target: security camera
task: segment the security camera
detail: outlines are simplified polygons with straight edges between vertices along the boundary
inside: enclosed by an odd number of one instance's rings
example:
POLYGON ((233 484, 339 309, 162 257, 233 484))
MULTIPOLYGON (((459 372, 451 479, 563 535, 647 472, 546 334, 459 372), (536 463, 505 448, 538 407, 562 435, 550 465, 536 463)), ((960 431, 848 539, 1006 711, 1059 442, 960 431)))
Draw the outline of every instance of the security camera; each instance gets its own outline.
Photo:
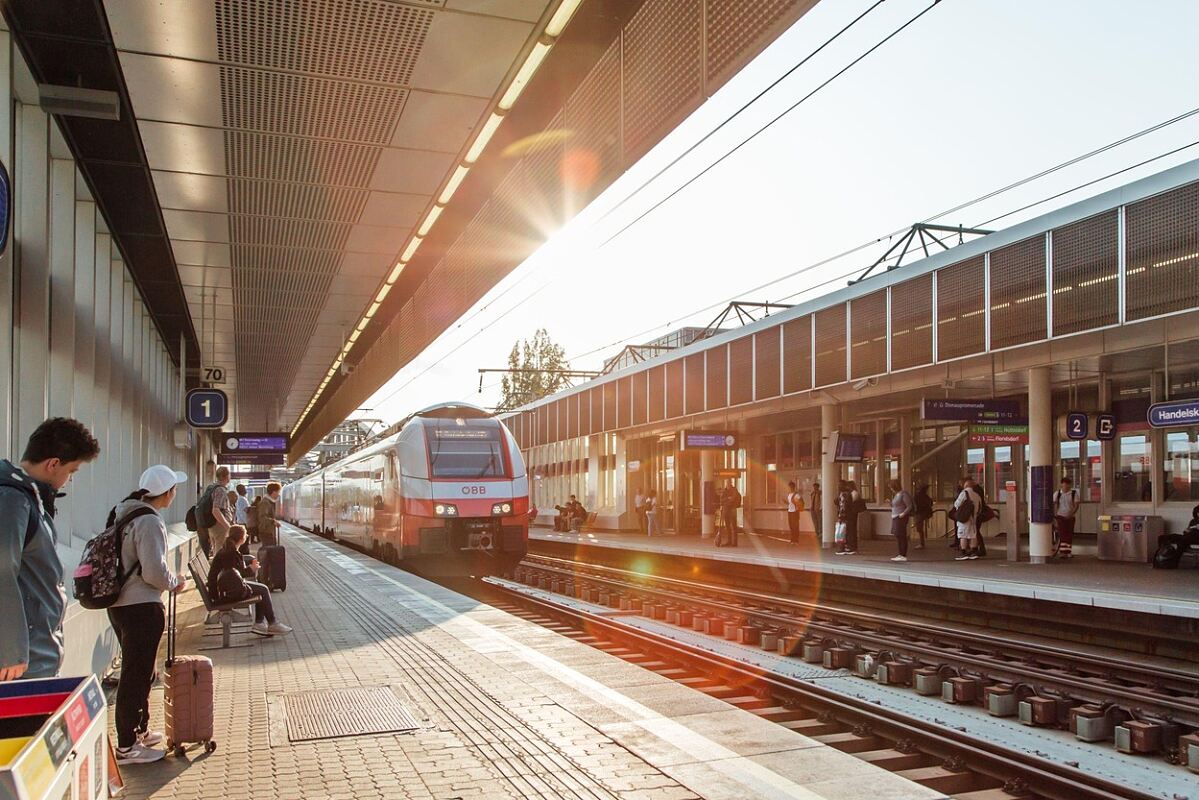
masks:
POLYGON ((873 378, 864 378, 853 383, 852 388, 856 391, 861 391, 869 387, 875 386, 877 383, 877 379, 873 378))

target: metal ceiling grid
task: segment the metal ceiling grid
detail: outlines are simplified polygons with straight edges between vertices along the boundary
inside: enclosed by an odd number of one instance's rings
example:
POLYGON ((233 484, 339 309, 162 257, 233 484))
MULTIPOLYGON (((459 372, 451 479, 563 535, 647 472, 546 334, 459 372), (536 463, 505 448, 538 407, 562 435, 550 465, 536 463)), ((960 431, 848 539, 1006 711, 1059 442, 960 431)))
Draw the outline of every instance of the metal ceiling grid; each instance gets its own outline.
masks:
POLYGON ((1126 213, 1126 292, 1127 318, 1131 320, 1147 318, 1199 305, 1199 182, 1127 206, 1126 213))
POLYGON ((1052 269, 1054 290, 1052 315, 1053 335, 1057 336, 1116 324, 1119 320, 1119 211, 1113 210, 1052 231, 1052 269))
POLYGON ((1043 339, 1048 337, 1046 251, 1048 242, 1047 235, 1039 235, 994 251, 990 253, 990 349, 998 349, 1043 339))

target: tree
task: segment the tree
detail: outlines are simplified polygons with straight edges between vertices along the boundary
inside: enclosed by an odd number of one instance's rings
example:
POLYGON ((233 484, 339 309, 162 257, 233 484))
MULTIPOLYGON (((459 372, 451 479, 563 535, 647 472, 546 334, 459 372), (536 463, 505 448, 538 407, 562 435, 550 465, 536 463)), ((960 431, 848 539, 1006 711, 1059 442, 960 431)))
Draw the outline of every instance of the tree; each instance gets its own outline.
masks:
POLYGON ((507 411, 549 395, 569 385, 568 379, 560 373, 569 368, 564 348, 552 341, 545 329, 538 329, 531 340, 518 341, 514 344, 508 358, 508 369, 513 371, 503 377, 501 383, 502 395, 498 410, 507 411))

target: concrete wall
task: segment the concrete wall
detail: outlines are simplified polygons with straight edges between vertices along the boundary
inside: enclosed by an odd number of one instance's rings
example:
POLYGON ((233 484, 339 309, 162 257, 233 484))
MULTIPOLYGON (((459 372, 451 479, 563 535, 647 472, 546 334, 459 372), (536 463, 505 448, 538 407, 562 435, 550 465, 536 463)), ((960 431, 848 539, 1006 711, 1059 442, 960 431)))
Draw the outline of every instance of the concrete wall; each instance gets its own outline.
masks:
MULTIPOLYGON (((150 464, 164 463, 195 476, 194 453, 173 447, 173 429, 180 409, 179 376, 108 232, 105 221, 79 174, 53 119, 38 109, 35 85, 7 31, 0 33, 0 156, 12 179, 14 218, 7 249, 0 259, 0 456, 17 460, 31 431, 48 416, 71 416, 85 423, 101 443, 101 456, 78 473, 58 505, 59 552, 69 577, 87 540, 101 529, 111 506, 135 488, 140 474, 150 464)), ((112 644, 105 614, 73 607, 68 612, 68 661, 64 675, 102 669, 112 657, 112 644)), ((166 514, 169 523, 181 523, 193 493, 188 489, 166 514)), ((188 552, 187 536, 175 536, 175 553, 188 552)))

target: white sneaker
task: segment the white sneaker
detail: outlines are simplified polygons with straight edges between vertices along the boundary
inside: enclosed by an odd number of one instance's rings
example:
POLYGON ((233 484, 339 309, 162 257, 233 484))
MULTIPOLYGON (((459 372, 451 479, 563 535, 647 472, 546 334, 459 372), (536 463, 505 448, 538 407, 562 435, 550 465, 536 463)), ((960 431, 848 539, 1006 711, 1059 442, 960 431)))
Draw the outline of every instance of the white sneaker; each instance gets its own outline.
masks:
POLYGON ((269 627, 265 621, 257 622, 251 626, 250 631, 254 634, 261 636, 268 637, 272 635, 270 631, 269 627))
POLYGON ((971 556, 963 554, 958 556, 953 560, 957 561, 961 561, 970 560, 971 556))
POLYGON ((890 560, 896 562, 904 562, 908 561, 907 557, 901 555, 897 555, 890 560))
POLYGON ((161 732, 152 730, 148 730, 141 733, 138 737, 138 741, 143 745, 147 747, 152 747, 161 744, 164 738, 161 732))
POLYGON ((844 551, 844 555, 852 555, 856 554, 856 550, 848 549, 844 551))
POLYGON ((278 622, 270 624, 267 629, 270 635, 285 635, 293 631, 292 627, 288 625, 278 622))
POLYGON ((117 748, 115 752, 117 765, 152 763, 163 759, 166 755, 165 751, 151 748, 144 745, 136 741, 130 748, 117 748))

